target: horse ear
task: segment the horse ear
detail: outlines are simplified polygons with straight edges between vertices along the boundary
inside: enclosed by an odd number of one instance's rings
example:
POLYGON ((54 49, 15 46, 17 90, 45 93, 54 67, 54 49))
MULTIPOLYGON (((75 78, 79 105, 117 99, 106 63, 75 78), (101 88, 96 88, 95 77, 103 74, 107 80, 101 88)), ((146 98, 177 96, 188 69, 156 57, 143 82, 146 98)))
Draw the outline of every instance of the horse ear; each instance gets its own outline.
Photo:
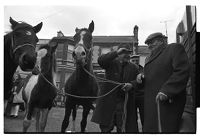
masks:
POLYGON ((79 30, 76 26, 75 32, 77 33, 79 30))
POLYGON ((9 20, 12 25, 12 29, 13 28, 19 23, 13 19, 12 18, 11 16, 9 20))
POLYGON ((41 23, 40 23, 37 25, 33 27, 35 33, 38 33, 41 29, 43 25, 42 21, 41 23))
POLYGON ((92 21, 89 25, 88 30, 92 33, 94 30, 94 24, 93 19, 92 21))

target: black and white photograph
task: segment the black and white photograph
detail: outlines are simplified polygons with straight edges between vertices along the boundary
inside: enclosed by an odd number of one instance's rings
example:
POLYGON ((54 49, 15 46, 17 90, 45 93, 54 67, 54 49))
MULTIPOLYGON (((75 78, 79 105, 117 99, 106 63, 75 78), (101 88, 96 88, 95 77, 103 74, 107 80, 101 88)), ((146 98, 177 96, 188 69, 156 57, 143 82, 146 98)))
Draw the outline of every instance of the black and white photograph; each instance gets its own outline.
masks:
POLYGON ((197 0, 123 0, 74 0, 42 1, 36 0, 31 2, 23 0, 8 0, 1 5, 2 17, 2 42, 3 46, 1 56, 2 60, 1 79, 2 98, 3 100, 1 109, 2 117, 1 134, 123 134, 200 134, 199 105, 200 92, 197 88, 198 84, 197 52, 200 36, 199 32, 200 6, 197 0))

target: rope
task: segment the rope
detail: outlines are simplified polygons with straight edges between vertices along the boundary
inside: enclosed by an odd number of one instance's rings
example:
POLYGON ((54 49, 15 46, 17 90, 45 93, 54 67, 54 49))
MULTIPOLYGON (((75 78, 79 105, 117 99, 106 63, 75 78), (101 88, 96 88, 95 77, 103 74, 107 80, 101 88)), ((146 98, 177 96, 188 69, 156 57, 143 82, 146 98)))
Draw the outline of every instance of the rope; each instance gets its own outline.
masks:
POLYGON ((100 78, 102 77, 97 77, 92 74, 83 67, 84 70, 87 74, 96 79, 103 80, 105 80, 102 82, 107 82, 119 85, 120 84, 120 85, 125 83, 120 83, 121 82, 113 81, 108 79, 100 78))
MULTIPOLYGON (((125 83, 120 83, 112 81, 114 82, 111 82, 116 84, 118 85, 111 90, 105 94, 98 96, 80 96, 71 94, 64 92, 66 93, 60 93, 58 92, 56 93, 64 96, 66 95, 77 98, 92 99, 96 99, 104 97, 115 91, 118 87, 124 84, 125 83)), ((60 90, 53 84, 45 78, 43 74, 39 71, 40 75, 52 86, 57 90, 62 92, 62 90, 60 90)), ((109 82, 111 81, 107 81, 105 82, 109 82)), ((104 80, 106 80, 105 78, 104 80)))
MULTIPOLYGON (((86 73, 92 77, 96 79, 103 80, 105 80, 101 82, 107 82, 115 84, 116 84, 118 85, 111 90, 105 94, 98 96, 94 97, 96 96, 79 96, 70 94, 65 92, 66 93, 61 93, 57 92, 57 94, 60 94, 65 96, 66 95, 77 98, 93 99, 96 99, 104 97, 115 91, 119 86, 124 85, 124 83, 122 83, 106 79, 98 77, 95 76, 88 71, 84 68, 83 68, 86 73)), ((127 132, 125 131, 126 125, 127 114, 127 110, 126 106, 127 108, 128 96, 128 92, 125 93, 125 98, 123 110, 124 111, 122 119, 123 121, 122 128, 122 132, 127 132)), ((50 84, 59 91, 62 91, 60 90, 53 84, 46 79, 43 74, 39 71, 40 75, 50 84)))
POLYGON ((128 92, 126 92, 125 95, 124 108, 123 106, 124 110, 123 108, 124 111, 122 119, 123 121, 122 128, 122 132, 125 133, 126 131, 125 129, 126 127, 127 112, 127 110, 126 106, 127 108, 128 96, 128 92))
POLYGON ((157 103, 157 107, 158 121, 158 129, 159 133, 162 133, 161 121, 160 112, 160 103, 159 99, 155 102, 157 103))

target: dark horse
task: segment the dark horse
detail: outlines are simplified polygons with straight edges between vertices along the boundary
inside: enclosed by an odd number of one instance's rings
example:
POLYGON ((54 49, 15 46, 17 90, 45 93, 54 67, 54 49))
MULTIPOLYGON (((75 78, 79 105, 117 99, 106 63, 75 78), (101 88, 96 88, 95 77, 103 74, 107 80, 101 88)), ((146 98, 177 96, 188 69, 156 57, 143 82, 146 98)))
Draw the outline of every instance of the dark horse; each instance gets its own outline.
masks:
POLYGON ((31 120, 34 116, 36 120, 36 132, 44 132, 47 120, 48 114, 53 105, 53 101, 56 96, 57 92, 56 94, 54 75, 56 71, 55 51, 57 47, 58 44, 53 44, 47 45, 49 44, 46 45, 41 47, 38 52, 37 58, 37 62, 36 64, 38 71, 40 71, 38 75, 32 75, 28 80, 22 91, 22 96, 25 103, 26 112, 25 117, 23 123, 23 132, 26 132, 31 124, 31 120))
MULTIPOLYGON (((65 92, 71 94, 79 96, 97 96, 98 89, 98 85, 96 80, 87 74, 84 70, 85 69, 91 73, 92 75, 93 73, 92 60, 92 51, 93 47, 92 40, 92 33, 94 29, 94 24, 93 20, 90 24, 88 29, 84 28, 80 29, 76 28, 76 33, 74 36, 75 48, 73 53, 73 57, 76 63, 76 69, 72 74, 67 81, 65 85, 65 92)), ((64 133, 69 124, 69 118, 72 111, 73 111, 73 130, 71 131, 75 131, 75 125, 76 109, 77 105, 81 105, 83 108, 82 118, 81 125, 81 132, 85 132, 85 130, 87 122, 87 117, 91 108, 93 108, 92 102, 96 99, 92 99, 86 98, 88 99, 81 98, 77 98, 69 96, 68 95, 66 100, 65 107, 65 115, 62 124, 61 132, 64 133)))
POLYGON ((29 71, 33 69, 35 65, 36 59, 36 55, 35 48, 36 44, 38 41, 36 34, 37 33, 41 30, 42 26, 42 22, 35 26, 34 27, 24 22, 17 22, 10 17, 10 20, 12 32, 9 33, 4 36, 4 94, 5 106, 4 104, 5 108, 7 104, 7 100, 10 98, 12 85, 12 81, 13 75, 16 70, 17 66, 19 65, 22 70, 25 71, 29 71))

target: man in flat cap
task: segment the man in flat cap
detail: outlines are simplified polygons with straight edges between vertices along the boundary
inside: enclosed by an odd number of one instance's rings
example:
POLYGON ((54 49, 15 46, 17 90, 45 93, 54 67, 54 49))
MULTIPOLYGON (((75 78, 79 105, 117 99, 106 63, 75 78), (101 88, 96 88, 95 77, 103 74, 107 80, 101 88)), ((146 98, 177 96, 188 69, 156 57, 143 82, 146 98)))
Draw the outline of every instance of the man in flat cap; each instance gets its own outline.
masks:
MULTIPOLYGON (((144 69, 144 93, 145 91, 144 98, 144 133, 153 133, 160 132, 160 129, 158 129, 158 125, 162 127, 161 128, 161 132, 168 133, 177 133, 178 131, 186 100, 186 86, 188 81, 189 75, 189 63, 188 58, 183 46, 180 44, 173 43, 171 44, 166 44, 166 37, 161 33, 153 33, 147 37, 145 42, 148 46, 151 52, 149 57, 146 58, 144 69), (158 120, 158 116, 160 113, 160 125, 159 125, 158 120), (159 102, 159 113, 157 110, 157 105, 159 102)), ((141 83, 141 75, 137 77, 137 81, 141 83)))
MULTIPOLYGON (((115 91, 108 95, 104 97, 97 99, 97 104, 91 121, 96 123, 98 123, 102 133, 110 133, 116 125, 117 130, 118 134, 122 132, 122 128, 124 111, 125 91, 126 92, 128 93, 128 97, 127 106, 125 107, 127 110, 126 119, 125 132, 129 132, 135 133, 133 132, 138 132, 136 122, 137 124, 136 116, 136 112, 134 107, 135 105, 135 91, 134 91, 136 87, 136 78, 139 73, 138 67, 134 64, 130 63, 129 58, 130 60, 130 52, 131 54, 130 47, 127 46, 129 45, 120 45, 117 51, 112 51, 99 57, 98 62, 101 67, 101 68, 105 69, 105 75, 107 79, 119 82, 124 84, 118 87, 115 91)), ((117 86, 116 84, 108 83, 104 83, 102 88, 100 94, 101 95, 105 94, 110 91, 117 86)))

